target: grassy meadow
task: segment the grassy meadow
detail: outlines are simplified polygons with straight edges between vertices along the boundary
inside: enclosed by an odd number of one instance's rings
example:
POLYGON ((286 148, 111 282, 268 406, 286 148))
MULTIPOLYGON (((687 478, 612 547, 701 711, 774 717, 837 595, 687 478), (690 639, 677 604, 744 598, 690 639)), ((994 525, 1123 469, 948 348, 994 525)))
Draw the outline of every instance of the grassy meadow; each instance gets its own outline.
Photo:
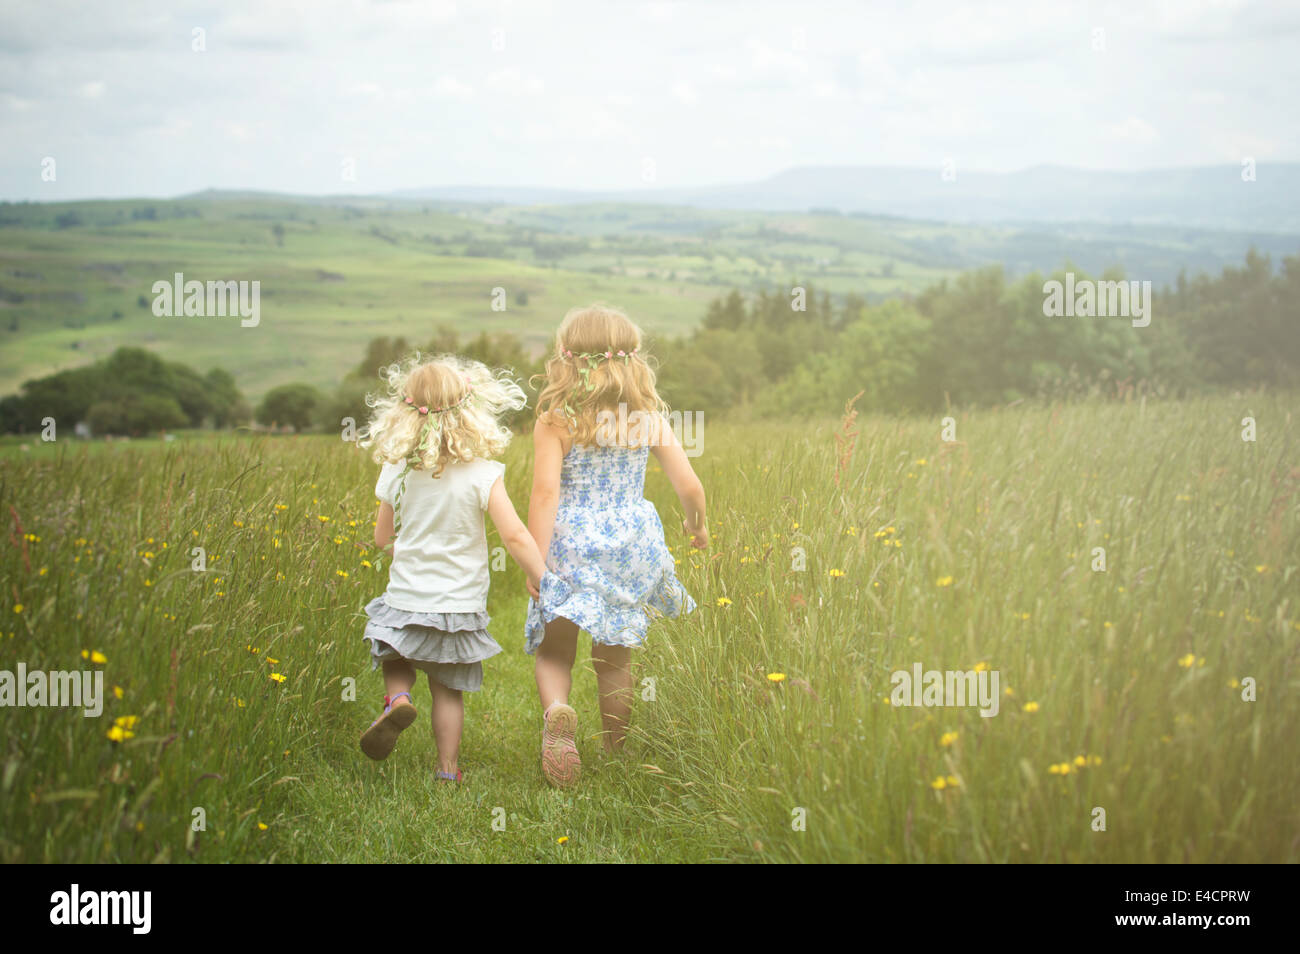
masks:
MULTIPOLYGON (((376 468, 352 444, 324 437, 229 437, 169 443, 58 444, 0 453, 0 510, 13 532, 1 554, 0 669, 102 669, 108 696, 102 718, 52 708, 9 709, 0 772, 0 860, 7 862, 527 861, 1246 862, 1300 860, 1297 651, 1300 640, 1300 468, 1291 394, 1171 402, 1084 403, 955 412, 956 441, 941 441, 938 418, 860 417, 850 456, 838 420, 774 425, 708 419, 698 470, 709 492, 713 546, 694 553, 677 534, 676 499, 654 468, 647 478, 699 611, 657 624, 636 660, 642 693, 626 753, 608 759, 587 739, 583 784, 567 793, 547 788, 538 769, 539 713, 521 631, 526 599, 516 567, 493 574, 492 631, 506 651, 485 664, 485 690, 468 699, 462 788, 435 785, 427 686, 416 687, 421 717, 384 764, 363 758, 356 739, 378 712, 383 688, 364 651, 360 610, 387 582, 370 540, 376 468), (887 704, 891 671, 996 669, 1004 692, 997 717, 969 708, 901 708, 887 704), (191 570, 191 547, 206 549, 207 572, 191 570), (1258 421, 1258 441, 1240 439, 1245 415, 1258 421), (1091 829, 1095 807, 1106 810, 1106 831, 1091 829), (1095 547, 1105 548, 1107 570, 1092 570, 1095 547), (1245 679, 1257 683, 1257 701, 1242 700, 1245 679)), ((528 501, 530 445, 521 437, 507 453, 509 490, 521 512, 528 501)), ((599 731, 586 647, 574 678, 583 736, 599 731)))

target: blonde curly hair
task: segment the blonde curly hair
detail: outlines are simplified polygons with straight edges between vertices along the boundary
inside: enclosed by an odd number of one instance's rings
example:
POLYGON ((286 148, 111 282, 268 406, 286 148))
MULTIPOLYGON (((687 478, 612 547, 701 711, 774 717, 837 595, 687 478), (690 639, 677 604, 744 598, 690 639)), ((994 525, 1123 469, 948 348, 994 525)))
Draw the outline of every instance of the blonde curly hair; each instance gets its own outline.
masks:
POLYGON ((656 374, 645 351, 642 330, 622 311, 599 303, 570 310, 563 319, 556 335, 554 354, 547 360, 535 414, 540 420, 569 429, 575 444, 595 444, 598 432, 607 433, 601 422, 602 416, 616 413, 622 404, 628 413, 662 417, 670 410, 656 390, 656 374))
POLYGON ((365 399, 374 412, 360 446, 370 448, 375 463, 409 464, 412 468, 430 471, 433 477, 439 477, 448 461, 469 462, 477 458, 494 458, 503 452, 512 437, 510 429, 501 422, 502 417, 527 405, 526 397, 508 369, 492 370, 480 362, 446 353, 427 358, 418 354, 380 371, 388 388, 365 399))

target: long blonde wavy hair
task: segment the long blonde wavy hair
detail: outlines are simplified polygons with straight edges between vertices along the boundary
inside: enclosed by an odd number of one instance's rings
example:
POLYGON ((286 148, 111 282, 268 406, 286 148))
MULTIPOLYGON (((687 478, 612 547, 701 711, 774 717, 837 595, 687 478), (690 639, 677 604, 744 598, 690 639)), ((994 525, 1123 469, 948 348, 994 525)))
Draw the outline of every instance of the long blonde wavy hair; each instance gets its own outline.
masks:
POLYGON ((405 361, 381 370, 388 388, 366 398, 373 412, 361 446, 369 448, 376 463, 410 463, 412 468, 429 471, 438 478, 449 461, 469 462, 477 458, 494 458, 504 451, 512 435, 500 418, 527 405, 525 394, 506 369, 491 370, 482 363, 447 353, 428 358, 417 353, 405 361), (427 446, 420 447, 427 423, 427 446))
POLYGON ((641 329, 623 311, 601 304, 571 309, 563 319, 556 335, 554 353, 546 362, 541 392, 536 407, 537 418, 570 430, 575 444, 595 444, 602 412, 617 414, 621 403, 629 413, 663 416, 670 410, 656 390, 656 374, 645 351, 641 329))

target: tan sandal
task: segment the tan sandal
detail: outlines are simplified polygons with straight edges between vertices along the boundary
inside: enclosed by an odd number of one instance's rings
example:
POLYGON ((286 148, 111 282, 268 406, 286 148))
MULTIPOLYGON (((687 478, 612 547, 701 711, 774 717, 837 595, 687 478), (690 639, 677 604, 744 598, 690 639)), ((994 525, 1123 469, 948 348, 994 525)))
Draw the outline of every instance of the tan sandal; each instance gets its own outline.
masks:
POLYGON ((576 711, 564 703, 553 703, 544 714, 544 727, 542 737, 542 770, 547 781, 560 789, 575 785, 581 774, 581 761, 575 742, 577 719, 576 711))
POLYGON ((413 723, 417 714, 409 692, 401 692, 392 697, 384 697, 385 707, 383 712, 361 736, 360 747, 364 754, 375 760, 385 760, 394 748, 399 734, 413 723), (405 696, 408 702, 401 706, 394 706, 395 701, 405 696))

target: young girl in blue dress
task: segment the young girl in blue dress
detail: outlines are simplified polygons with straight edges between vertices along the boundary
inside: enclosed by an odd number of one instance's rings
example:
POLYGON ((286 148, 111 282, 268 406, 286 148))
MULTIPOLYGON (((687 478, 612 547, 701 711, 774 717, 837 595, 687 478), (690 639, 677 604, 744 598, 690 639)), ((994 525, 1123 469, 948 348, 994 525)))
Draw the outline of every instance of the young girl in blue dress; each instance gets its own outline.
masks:
POLYGON ((535 593, 544 568, 541 555, 512 505, 503 483, 504 465, 493 459, 505 449, 512 432, 500 422, 504 415, 525 406, 524 392, 503 372, 493 372, 481 363, 446 355, 423 361, 418 357, 387 369, 388 391, 370 401, 374 411, 365 443, 382 466, 375 493, 380 502, 375 529, 376 546, 391 549, 388 590, 367 605, 364 637, 369 643, 373 669, 382 666, 386 690, 384 711, 361 736, 361 749, 371 759, 384 759, 391 753, 401 732, 417 718, 411 695, 418 669, 426 673, 433 701, 432 724, 438 751, 438 780, 461 781, 457 762, 464 717, 462 692, 481 688, 483 660, 501 651, 488 631, 489 558, 483 514, 490 515, 508 552, 525 571, 530 593, 535 593))
POLYGON ((655 389, 655 374, 647 362, 640 329, 622 312, 601 305, 570 311, 558 330, 554 354, 547 361, 535 428, 535 469, 527 526, 547 562, 538 597, 530 601, 526 623, 526 650, 535 654, 535 675, 543 711, 542 770, 548 781, 561 788, 577 781, 582 767, 576 743, 577 714, 569 703, 578 632, 590 634, 605 748, 618 752, 625 737, 632 696, 630 648, 642 644, 653 615, 677 616, 696 607, 677 577, 657 511, 642 495, 647 457, 653 452, 679 499, 686 517, 683 526, 697 549, 708 546, 704 489, 666 418, 667 408, 655 389))

